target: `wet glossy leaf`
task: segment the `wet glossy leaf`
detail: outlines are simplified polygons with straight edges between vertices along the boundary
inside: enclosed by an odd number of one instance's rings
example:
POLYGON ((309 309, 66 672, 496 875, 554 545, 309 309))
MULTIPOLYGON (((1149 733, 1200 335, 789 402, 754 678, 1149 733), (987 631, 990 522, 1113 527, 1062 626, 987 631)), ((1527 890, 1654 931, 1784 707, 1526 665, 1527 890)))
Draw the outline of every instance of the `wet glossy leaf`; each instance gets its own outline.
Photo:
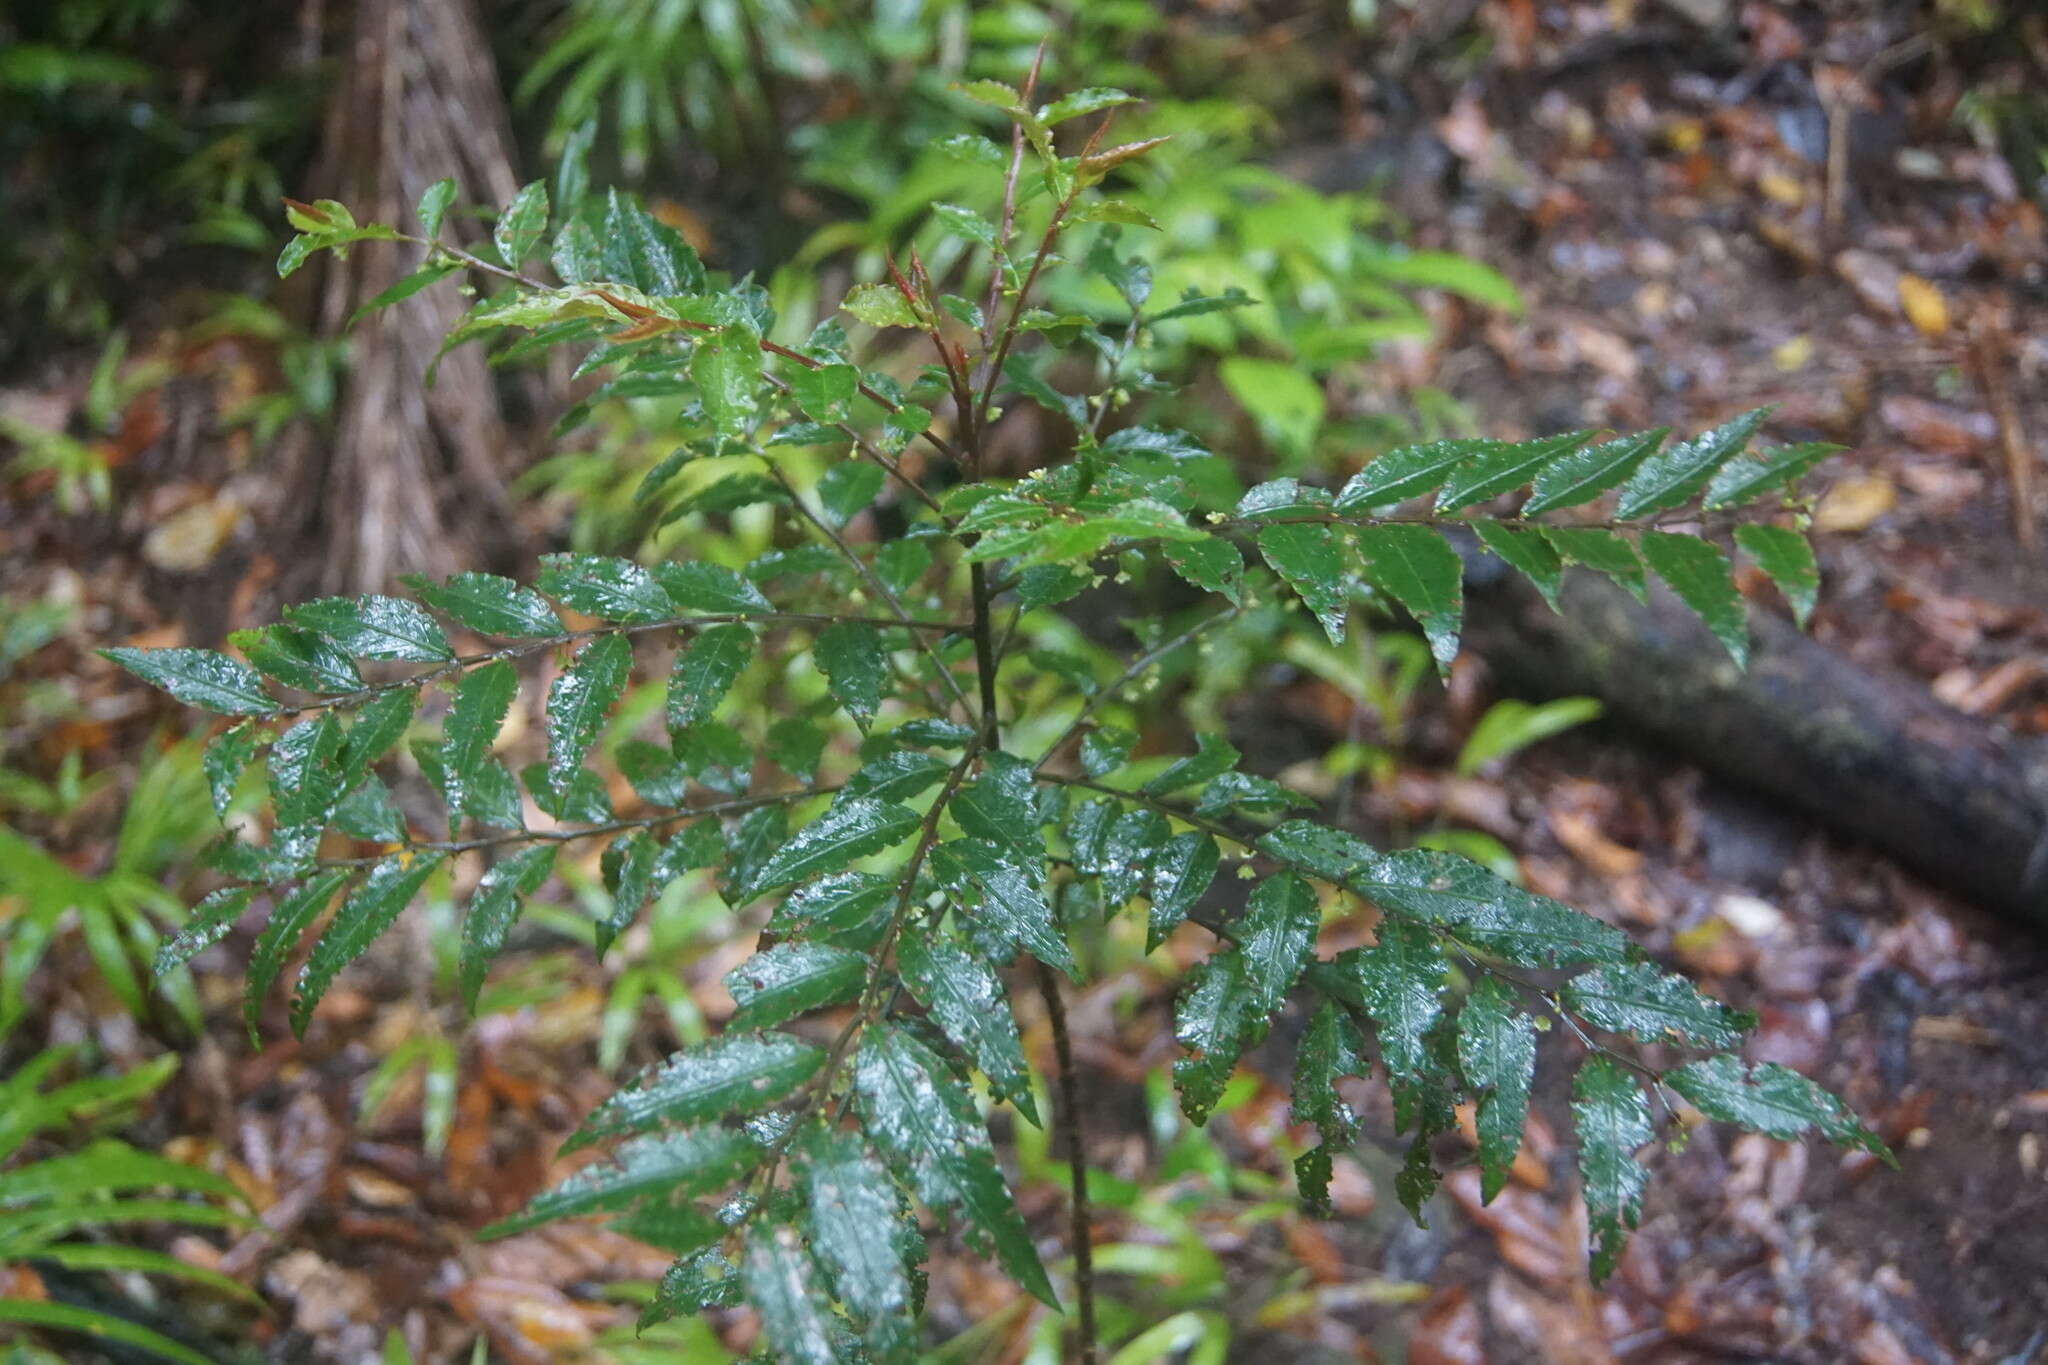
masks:
POLYGON ((1800 532, 1786 528, 1762 524, 1746 524, 1736 527, 1734 534, 1736 541, 1783 593, 1799 626, 1806 626, 1817 602, 1820 579, 1819 568, 1811 546, 1800 532))
POLYGON ((1053 920, 1052 910, 1032 878, 998 846, 985 840, 963 839, 934 846, 929 862, 935 875, 959 899, 981 925, 1002 942, 1025 950, 1041 961, 1072 976, 1074 966, 1071 950, 1053 920))
POLYGON ((906 807, 867 796, 834 802, 824 814, 795 833, 766 860, 751 885, 755 892, 841 871, 854 860, 880 851, 907 839, 920 825, 920 817, 906 807))
POLYGON ((758 1314, 762 1335, 774 1359, 798 1365, 840 1365, 843 1358, 834 1345, 834 1330, 839 1324, 829 1310, 829 1300, 813 1263, 795 1229, 758 1224, 748 1230, 742 1272, 747 1300, 758 1314))
POLYGON ((348 655, 322 636, 287 626, 275 625, 261 629, 236 631, 228 639, 260 671, 284 685, 319 694, 349 693, 363 688, 363 680, 348 655))
POLYGON ((229 716, 273 714, 279 707, 266 691, 258 674, 248 666, 224 654, 202 649, 152 649, 112 648, 100 653, 145 681, 163 689, 183 703, 229 716))
POLYGON ((452 822, 468 810, 469 791, 481 766, 488 759, 518 687, 517 671, 509 660, 496 660, 466 675, 458 686, 446 720, 441 751, 443 782, 452 822))
POLYGON ((772 603, 754 586, 730 568, 705 562, 665 562, 656 566, 655 575, 675 610, 684 613, 747 616, 772 610, 772 603))
POLYGON ((1646 578, 1642 564, 1635 551, 1626 540, 1610 531, 1591 528, 1546 527, 1541 528, 1541 533, 1565 563, 1582 565, 1612 578, 1640 601, 1647 601, 1646 578))
POLYGON ((1776 1063, 1757 1063, 1746 1075, 1741 1061, 1725 1053, 1681 1066, 1665 1074, 1664 1081, 1708 1117, 1785 1141, 1816 1130, 1833 1143, 1861 1148, 1896 1165, 1886 1145, 1859 1120, 1841 1100, 1802 1075, 1776 1063))
POLYGON ((159 948, 151 970, 161 976, 187 963, 201 951, 224 938, 246 909, 253 895, 252 888, 223 888, 209 894, 193 907, 179 932, 159 948))
POLYGON ((509 579, 485 573, 470 572, 453 575, 441 586, 416 576, 405 579, 407 586, 432 608, 443 612, 463 626, 481 634, 514 639, 536 639, 556 635, 564 629, 559 618, 543 597, 509 579))
POLYGON ((757 954, 726 975, 725 982, 738 1007, 728 1026, 735 1029, 767 1028, 814 1009, 844 1003, 861 994, 871 962, 863 953, 824 944, 800 941, 780 944, 757 954))
POLYGON ((1275 524, 1260 528, 1256 544, 1268 564, 1300 595, 1323 627, 1333 645, 1343 642, 1348 601, 1343 562, 1335 537, 1328 526, 1309 524, 1275 524))
POLYGON ((878 1359, 892 1359, 911 1351, 916 1340, 913 1288, 894 1239, 881 1233, 902 1221, 901 1200, 887 1173, 854 1137, 826 1129, 811 1129, 795 1145, 800 1162, 798 1182, 804 1198, 811 1252, 828 1275, 833 1289, 878 1359))
POLYGON ((1592 1273, 1595 1282, 1604 1280, 1614 1267, 1629 1230, 1638 1224, 1648 1173, 1634 1155, 1654 1136, 1648 1108, 1639 1080, 1619 1063, 1596 1054, 1583 1061, 1574 1080, 1572 1106, 1579 1146, 1579 1165, 1593 1242, 1592 1273))
POLYGON ((898 944, 898 962, 906 986, 944 1033, 989 1079, 997 1097, 1009 1100, 1033 1123, 1039 1122, 1018 1030, 1005 992, 992 967, 954 939, 935 932, 907 931, 898 944))
POLYGON ((520 849, 491 866, 482 877, 464 915, 458 969, 459 987, 467 1008, 474 1013, 478 996, 492 961, 498 956, 520 911, 522 899, 537 890, 553 867, 558 845, 540 844, 520 849))
POLYGON ((564 1217, 627 1209, 643 1198, 664 1201, 717 1192, 744 1173, 755 1162, 759 1151, 744 1134, 733 1130, 710 1127, 628 1140, 607 1162, 585 1167, 552 1189, 535 1197, 522 1212, 485 1227, 477 1236, 487 1240, 518 1233, 564 1217))
POLYGON ((1434 506, 1439 514, 1457 511, 1524 486, 1561 458, 1583 445, 1591 433, 1581 431, 1500 446, 1482 452, 1456 468, 1439 491, 1434 506))
POLYGON ((707 720, 750 662, 754 652, 754 635, 749 627, 734 623, 709 626, 700 631, 676 656, 669 681, 666 710, 667 724, 672 732, 680 732, 707 720))
POLYGON ((1235 947, 1217 950, 1189 973, 1189 982, 1175 1006, 1175 1036, 1187 1053, 1175 1061, 1173 1071, 1183 1110, 1191 1122, 1201 1126, 1214 1110, 1245 1047, 1264 1034, 1266 1019, 1252 1010, 1245 957, 1235 947))
POLYGON ((674 613, 668 595, 647 570, 629 560, 582 554, 543 554, 538 588, 573 609, 604 620, 619 622, 646 622, 666 619, 674 613))
POLYGON ((376 864, 341 907, 313 949, 300 974, 291 1013, 293 1035, 302 1036, 316 1006, 342 968, 359 956, 377 936, 387 929, 441 863, 439 856, 418 857, 399 855, 376 864))
POLYGON ((1745 607, 1733 581, 1728 561, 1718 547, 1692 536, 1650 531, 1642 534, 1640 546, 1643 557, 1682 602, 1700 616, 1740 666, 1746 666, 1749 648, 1749 633, 1745 607))
POLYGON ((579 771, 585 754, 600 732, 611 708, 621 695, 632 665, 631 642, 623 635, 606 635, 590 643, 555 680, 548 693, 545 728, 548 742, 547 781, 558 789, 579 771))
POLYGON ((1598 1028, 1627 1034, 1645 1043, 1679 1040, 1711 1049, 1736 1046, 1753 1021, 1749 1016, 1701 993, 1690 981, 1643 961, 1599 967, 1571 980, 1563 989, 1562 998, 1575 1013, 1598 1028))
POLYGON ((1476 1096, 1477 1145, 1482 1177, 1482 1202, 1490 1202, 1504 1187, 1522 1140, 1535 1061, 1535 1021, 1518 1009, 1513 989, 1489 974, 1476 980, 1458 1018, 1458 1057, 1461 1071, 1476 1096))
POLYGON ((1628 521, 1684 503, 1701 491, 1718 468, 1740 453, 1772 410, 1767 407, 1752 410, 1691 440, 1670 447, 1645 460, 1623 487, 1617 506, 1617 516, 1628 521))
POLYGON ((1534 516, 1549 510, 1580 505, 1628 479, 1669 434, 1669 428, 1660 428, 1582 448, 1555 460, 1535 478, 1532 497, 1521 508, 1523 516, 1534 516))
POLYGON ((1560 610, 1558 595, 1562 582, 1563 562, 1550 542, 1539 531, 1509 528, 1491 520, 1477 519, 1470 526, 1485 548, 1527 577, 1554 611, 1560 610))
POLYGON ((1711 509, 1740 505, 1754 500, 1764 493, 1789 485, 1818 464, 1844 448, 1826 443, 1804 443, 1768 449, 1732 460, 1721 468, 1707 487, 1702 506, 1711 509))
POLYGON ((1220 862, 1220 851, 1213 837, 1201 831, 1187 831, 1170 839, 1150 866, 1150 909, 1147 932, 1147 953, 1157 949, 1213 884, 1220 862))
POLYGON ((644 1077, 619 1090, 597 1107, 562 1149, 573 1150, 604 1137, 642 1132, 660 1125, 694 1125, 762 1112, 779 1104, 815 1075, 826 1059, 825 1049, 787 1034, 729 1031, 712 1040, 675 1052, 644 1077))
POLYGON ((973 1098, 935 1055, 900 1028, 884 1025, 867 1032, 855 1063, 855 1094, 869 1137, 902 1169, 925 1204, 957 1211, 966 1220, 969 1243, 993 1252, 1005 1269, 1029 1292, 1052 1307, 1058 1302, 1025 1224, 998 1169, 973 1098))
POLYGON ((455 657, 439 625, 417 604, 395 597, 368 595, 356 598, 331 597, 285 608, 284 617, 292 624, 327 637, 348 654, 364 658, 442 663, 455 657))
POLYGON ((509 205, 500 215, 494 227, 493 240, 504 264, 516 271, 538 246, 547 224, 549 215, 548 193, 544 181, 534 181, 521 188, 509 205))
POLYGON ((823 629, 814 644, 814 656, 834 696, 863 729, 875 714, 889 682, 888 656, 877 628, 860 622, 842 621, 823 629))
POLYGON ((1446 675, 1457 653, 1463 613, 1462 561, 1437 532, 1426 526, 1407 524, 1361 526, 1355 533, 1371 581, 1406 608, 1423 630, 1441 674, 1446 675))
POLYGON ((1440 487, 1462 465, 1501 448, 1501 442, 1476 439, 1453 439, 1393 449, 1375 458, 1345 484, 1335 502, 1335 510, 1341 513, 1394 504, 1440 487))

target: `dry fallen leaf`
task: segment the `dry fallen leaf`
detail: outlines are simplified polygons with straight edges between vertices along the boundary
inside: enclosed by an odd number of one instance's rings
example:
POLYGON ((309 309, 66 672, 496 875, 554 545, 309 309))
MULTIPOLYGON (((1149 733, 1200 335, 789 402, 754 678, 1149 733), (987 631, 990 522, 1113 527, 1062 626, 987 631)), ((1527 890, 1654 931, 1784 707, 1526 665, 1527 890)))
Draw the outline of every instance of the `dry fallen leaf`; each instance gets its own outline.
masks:
POLYGON ((1831 533, 1850 533, 1865 530, 1896 506, 1896 488, 1890 479, 1879 474, 1846 479, 1836 484, 1821 500, 1814 512, 1814 530, 1831 533))
POLYGON ((241 521, 246 508, 236 499, 225 495, 186 508, 170 516, 151 531, 143 546, 143 556, 155 567, 172 572, 195 572, 210 564, 241 521))
POLYGON ((1945 299, 1938 287, 1911 272, 1900 275, 1897 287, 1900 303, 1907 318, 1924 335, 1935 337, 1945 334, 1949 327, 1949 310, 1945 299))

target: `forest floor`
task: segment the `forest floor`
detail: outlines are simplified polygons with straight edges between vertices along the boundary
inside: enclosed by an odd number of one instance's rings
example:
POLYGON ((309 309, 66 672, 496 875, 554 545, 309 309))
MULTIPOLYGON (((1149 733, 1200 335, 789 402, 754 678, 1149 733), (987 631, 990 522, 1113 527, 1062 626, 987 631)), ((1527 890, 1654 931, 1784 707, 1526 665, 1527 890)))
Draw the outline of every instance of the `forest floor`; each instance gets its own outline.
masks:
MULTIPOLYGON (((1167 1062, 1174 974, 1153 961, 1091 986, 1074 1003, 1075 1049, 1090 1069, 1090 1165, 1104 1173, 1105 1295, 1141 1314, 1220 1312, 1233 1327, 1228 1359, 1459 1364, 1762 1361, 2027 1365, 2048 1353, 2048 948, 1855 848, 1601 726, 1554 739, 1505 771, 1453 778, 1448 759, 1491 693, 1475 659, 1414 718, 1396 777, 1357 798, 1379 824, 1480 828, 1511 848, 1529 885, 1613 920, 1763 1022, 1751 1056, 1796 1066, 1842 1092, 1899 1152, 1898 1171, 1822 1147, 1700 1130, 1658 1165, 1642 1227, 1609 1284, 1591 1285, 1563 1125, 1564 1056, 1545 1063, 1529 1150, 1503 1197, 1482 1208, 1474 1170, 1454 1171, 1423 1229, 1391 1197, 1398 1155, 1383 1094, 1359 1090, 1369 1135, 1335 1183, 1338 1218, 1316 1223, 1285 1208, 1287 1073, 1276 1048, 1206 1140, 1274 1185, 1214 1183, 1194 1148, 1159 1200, 1118 1200, 1116 1182, 1162 1174, 1145 1074, 1167 1062)), ((1668 9, 1576 3, 1540 26, 1528 5, 1497 4, 1493 57, 1454 87, 1405 66, 1339 72, 1355 101, 1281 163, 1325 188, 1354 188, 1392 170, 1386 191, 1426 244, 1458 248, 1509 273, 1528 301, 1518 318, 1441 302, 1435 337, 1389 349, 1360 401, 1398 408, 1428 387, 1467 403, 1489 435, 1601 426, 1695 428, 1765 401, 1781 404, 1773 430, 1850 446, 1817 511, 1826 580, 1813 633, 1866 666, 1920 678, 1948 703, 2027 733, 2048 734, 2048 558, 2021 514, 2048 442, 2048 245, 2039 211, 1950 118, 1961 80, 1874 20, 1806 31, 1755 5, 1724 48, 1668 9)), ((632 1357, 631 1313, 604 1286, 659 1277, 667 1257, 602 1229, 572 1224, 479 1246, 470 1234, 550 1181, 552 1149, 613 1082, 596 1061, 607 1033, 634 1032, 623 1063, 649 1062, 672 1040, 652 1000, 615 1008, 622 970, 676 970, 707 1020, 731 1012, 719 978, 749 951, 749 935, 674 948, 636 930, 607 967, 559 950, 527 954, 520 1007, 461 1021, 424 926, 333 988, 301 1043, 273 1015, 256 1049, 239 1029, 240 935, 200 961, 208 1023, 141 1134, 161 1150, 228 1170, 262 1214, 260 1227, 224 1242, 186 1236, 172 1250, 252 1284, 270 1311, 188 1314, 284 1360, 365 1362, 397 1326, 424 1360, 457 1360, 479 1332, 506 1362, 632 1357), (364 1090, 393 1051, 420 1037, 446 1039, 458 1061, 445 1151, 423 1145, 428 1072, 406 1069, 367 1117, 364 1090)), ((261 622, 279 567, 250 546, 262 464, 219 414, 277 380, 275 340, 215 325, 139 339, 128 369, 158 365, 102 448, 121 490, 110 512, 69 507, 55 474, 9 484, 0 500, 0 561, 11 593, 69 608, 52 641, 6 664, 8 765, 54 778, 71 754, 91 773, 132 769, 172 718, 89 654, 100 643, 214 643, 198 636, 261 622)), ((97 1040, 116 1060, 155 1056, 175 1031, 134 1025, 75 941, 55 947, 31 989, 38 1037, 97 1040)), ((975 1328, 982 1361, 1022 1359, 1031 1309, 971 1257, 946 1256, 933 1274, 932 1317, 943 1334, 975 1328)), ((1271 751, 1312 752, 1355 734, 1349 703, 1314 679, 1288 678, 1237 719, 1271 751)), ((37 832, 82 874, 105 866, 121 806, 113 787, 37 832)), ((53 429, 93 398, 89 362, 32 376, 0 394, 0 409, 53 429)), ((1065 1222, 1059 1183, 1028 1182, 1024 1210, 1050 1239, 1065 1222)), ((705 1328, 743 1352, 752 1327, 737 1311, 705 1328)), ((1048 1028, 1026 1003, 1026 1044, 1049 1061, 1048 1028)), ((1783 610, 1766 585, 1746 582, 1758 610, 1783 610)))

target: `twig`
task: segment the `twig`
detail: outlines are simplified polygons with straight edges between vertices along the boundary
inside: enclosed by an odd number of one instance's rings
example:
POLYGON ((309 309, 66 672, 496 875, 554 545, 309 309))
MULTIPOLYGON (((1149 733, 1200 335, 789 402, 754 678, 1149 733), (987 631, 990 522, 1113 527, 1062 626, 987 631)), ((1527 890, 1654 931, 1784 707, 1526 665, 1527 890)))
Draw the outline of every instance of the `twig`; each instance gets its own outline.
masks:
MULTIPOLYGON (((1076 1337, 1077 1359, 1083 1365, 1094 1365, 1098 1358, 1091 1237, 1092 1220, 1082 1128, 1080 1082, 1074 1064, 1066 1009, 1055 972, 1041 961, 1035 963, 1038 987, 1048 1013, 1060 1089, 1058 1122, 1067 1150, 1071 1191, 1070 1234, 1074 1252, 1077 1311, 1076 1337)), ((1068 883, 1061 882, 1061 893, 1068 883)))

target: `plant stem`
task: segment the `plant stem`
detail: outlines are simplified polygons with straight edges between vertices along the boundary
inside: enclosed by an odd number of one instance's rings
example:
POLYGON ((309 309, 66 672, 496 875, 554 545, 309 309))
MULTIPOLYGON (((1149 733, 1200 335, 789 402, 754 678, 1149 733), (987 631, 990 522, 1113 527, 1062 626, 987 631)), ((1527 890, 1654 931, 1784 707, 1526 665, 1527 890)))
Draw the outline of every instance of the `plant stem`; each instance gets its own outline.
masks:
POLYGON ((1079 1077, 1074 1064, 1066 1010, 1055 972, 1042 962, 1036 962, 1036 977, 1050 1023, 1059 1081, 1058 1122, 1067 1150, 1071 1189, 1070 1234, 1074 1252, 1077 1311, 1075 1358, 1083 1365, 1095 1365, 1098 1358, 1091 1237, 1092 1214, 1089 1197, 1081 1115, 1079 1077))

